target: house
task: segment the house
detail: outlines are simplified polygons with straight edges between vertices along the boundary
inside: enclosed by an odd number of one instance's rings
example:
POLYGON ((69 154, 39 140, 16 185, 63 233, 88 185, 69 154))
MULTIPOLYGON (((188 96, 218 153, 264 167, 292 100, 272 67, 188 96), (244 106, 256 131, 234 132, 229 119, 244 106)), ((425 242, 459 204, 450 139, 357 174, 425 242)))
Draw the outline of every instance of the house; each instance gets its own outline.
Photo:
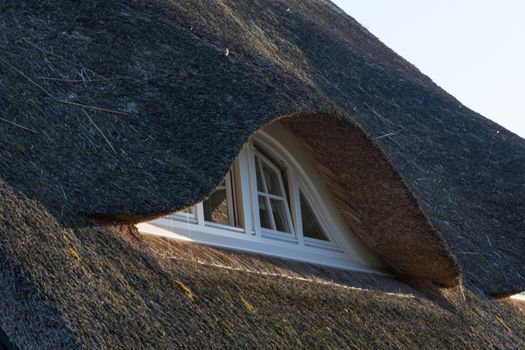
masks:
POLYGON ((468 109, 328 1, 107 1, 21 0, 0 2, 0 340, 4 348, 312 348, 524 348, 525 305, 509 296, 525 291, 525 140, 468 109))

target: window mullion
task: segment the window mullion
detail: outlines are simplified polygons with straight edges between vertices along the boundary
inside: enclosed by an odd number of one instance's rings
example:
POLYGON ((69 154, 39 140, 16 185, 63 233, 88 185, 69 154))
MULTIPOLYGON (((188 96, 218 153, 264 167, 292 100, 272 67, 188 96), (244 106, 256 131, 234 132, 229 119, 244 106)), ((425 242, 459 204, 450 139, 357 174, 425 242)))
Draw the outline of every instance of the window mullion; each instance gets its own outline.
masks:
POLYGON ((275 195, 270 193, 266 193, 258 192, 262 195, 265 195, 271 199, 282 201, 286 201, 286 197, 275 195))
POLYGON ((245 228, 247 234, 252 234, 252 232, 257 236, 261 236, 260 228, 259 209, 258 202, 257 185, 255 171, 255 164, 253 151, 250 144, 241 152, 240 161, 241 192, 243 203, 243 208, 245 220, 245 228))
POLYGON ((229 225, 234 226, 235 226, 235 210, 234 206, 233 193, 231 177, 232 176, 233 168, 227 175, 225 180, 225 184, 226 198, 228 209, 228 217, 229 225))
POLYGON ((196 210, 197 224, 200 226, 205 226, 205 219, 204 215, 203 202, 201 202, 195 205, 196 210))

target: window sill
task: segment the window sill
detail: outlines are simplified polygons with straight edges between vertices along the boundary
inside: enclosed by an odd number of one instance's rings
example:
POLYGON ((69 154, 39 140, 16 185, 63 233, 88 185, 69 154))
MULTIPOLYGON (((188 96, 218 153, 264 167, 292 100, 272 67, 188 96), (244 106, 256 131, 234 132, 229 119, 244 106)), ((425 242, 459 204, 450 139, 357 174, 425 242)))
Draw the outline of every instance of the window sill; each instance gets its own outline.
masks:
POLYGON ((235 230, 224 230, 223 227, 218 228, 209 226, 189 225, 177 221, 164 219, 160 219, 154 222, 137 224, 137 226, 140 232, 144 234, 170 238, 193 242, 201 244, 271 256, 321 265, 362 272, 373 273, 385 275, 382 271, 363 265, 342 252, 329 249, 321 249, 316 247, 304 246, 300 246, 292 241, 283 241, 269 238, 259 237, 250 234, 246 234, 244 230, 233 228, 235 230))

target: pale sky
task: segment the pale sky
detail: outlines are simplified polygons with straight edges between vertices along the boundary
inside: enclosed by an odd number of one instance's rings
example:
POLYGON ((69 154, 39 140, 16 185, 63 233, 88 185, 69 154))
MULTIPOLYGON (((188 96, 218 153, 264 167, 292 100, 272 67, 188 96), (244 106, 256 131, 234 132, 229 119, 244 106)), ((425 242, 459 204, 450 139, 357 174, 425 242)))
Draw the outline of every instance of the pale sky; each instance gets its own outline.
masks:
POLYGON ((468 107, 493 120, 510 130, 525 138, 525 108, 521 106, 521 102, 525 102, 525 0, 441 0, 437 1, 413 0, 331 0, 364 26, 392 49, 416 66, 439 85, 457 98, 468 107))

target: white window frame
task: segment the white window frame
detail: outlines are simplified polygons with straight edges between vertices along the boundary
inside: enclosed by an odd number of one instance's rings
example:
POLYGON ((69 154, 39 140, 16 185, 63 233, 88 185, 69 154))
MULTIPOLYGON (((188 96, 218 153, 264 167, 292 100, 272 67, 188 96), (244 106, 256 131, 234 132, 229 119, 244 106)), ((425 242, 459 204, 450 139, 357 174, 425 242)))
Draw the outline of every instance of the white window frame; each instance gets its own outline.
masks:
POLYGON ((520 293, 516 294, 510 296, 511 299, 516 300, 521 302, 525 302, 525 292, 520 293))
POLYGON ((259 202, 258 200, 260 196, 264 197, 270 215, 272 228, 261 227, 260 222, 258 226, 261 236, 280 240, 291 241, 297 241, 297 237, 294 229, 294 225, 285 190, 280 169, 269 159, 263 154, 255 150, 254 150, 253 146, 247 151, 251 159, 253 158, 254 171, 256 174, 255 167, 259 167, 259 172, 262 178, 261 181, 263 184, 265 192, 261 192, 257 187, 257 177, 255 176, 253 180, 253 184, 250 189, 253 194, 253 198, 258 198, 251 203, 253 206, 253 215, 259 216, 259 202), (271 199, 277 200, 284 203, 287 225, 290 229, 290 232, 285 232, 276 230, 275 225, 275 221, 271 206, 271 199), (282 196, 280 196, 269 193, 263 171, 262 163, 271 168, 278 176, 279 185, 282 196), (259 158, 259 164, 256 164, 255 157, 259 158))
POLYGON ((225 178, 230 223, 233 222, 233 196, 240 207, 239 212, 242 218, 243 228, 205 221, 202 201, 194 205, 193 214, 181 212, 147 223, 137 225, 142 233, 162 236, 201 243, 216 246, 236 249, 353 270, 369 272, 381 272, 376 268, 368 266, 357 251, 353 249, 351 241, 344 238, 347 232, 336 224, 332 213, 323 204, 322 196, 304 169, 286 147, 268 133, 260 130, 242 150, 225 178), (280 184, 285 203, 287 219, 291 228, 290 232, 283 232, 261 227, 260 223, 258 198, 261 194, 257 187, 255 154, 281 176, 281 169, 273 163, 282 163, 286 168, 289 202, 281 178, 280 184), (300 202, 301 191, 328 240, 328 241, 303 236, 300 202), (237 181, 236 188, 232 188, 232 178, 237 181))

